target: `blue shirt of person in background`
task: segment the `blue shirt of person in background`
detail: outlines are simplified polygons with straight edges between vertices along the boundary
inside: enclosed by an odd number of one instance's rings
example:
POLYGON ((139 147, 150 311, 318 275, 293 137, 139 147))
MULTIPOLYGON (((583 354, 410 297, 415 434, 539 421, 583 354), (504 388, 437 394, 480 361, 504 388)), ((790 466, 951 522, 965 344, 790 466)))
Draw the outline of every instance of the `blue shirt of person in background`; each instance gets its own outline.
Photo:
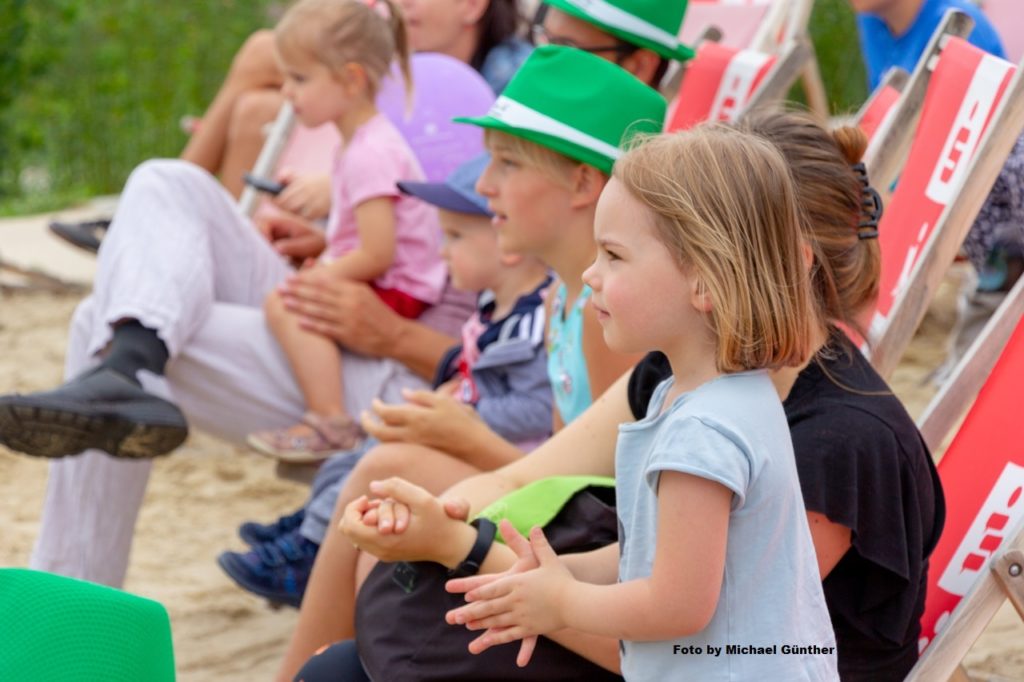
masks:
MULTIPOLYGON (((974 19, 976 25, 969 37, 969 42, 981 49, 1005 60, 1005 53, 999 36, 989 20, 975 4, 966 0, 924 0, 916 17, 908 29, 899 35, 894 35, 882 17, 870 12, 870 2, 851 0, 855 10, 865 9, 857 14, 861 46, 868 73, 869 90, 874 90, 890 67, 897 66, 912 72, 946 11, 952 8, 964 11, 974 19)), ((912 3, 916 0, 898 0, 912 3)))

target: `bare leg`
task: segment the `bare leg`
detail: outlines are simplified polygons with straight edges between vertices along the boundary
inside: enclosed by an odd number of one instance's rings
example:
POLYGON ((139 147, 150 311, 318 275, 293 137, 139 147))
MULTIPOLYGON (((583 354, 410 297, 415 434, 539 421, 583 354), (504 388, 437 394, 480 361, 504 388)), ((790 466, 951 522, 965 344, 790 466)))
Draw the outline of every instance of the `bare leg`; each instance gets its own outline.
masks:
POLYGON ((225 188, 237 198, 244 188, 243 175, 252 169, 266 140, 264 133, 265 126, 275 120, 284 99, 278 89, 264 89, 248 92, 240 96, 233 111, 227 135, 227 142, 219 172, 220 179, 225 188))
MULTIPOLYGON (((268 325, 285 352, 305 399, 308 410, 322 417, 347 416, 342 391, 342 383, 338 378, 341 374, 341 351, 329 338, 302 329, 299 325, 299 318, 285 308, 281 297, 275 291, 268 295, 264 306, 268 325)), ((309 430, 308 426, 302 425, 298 428, 309 430)))
POLYGON ((303 600, 300 616, 277 676, 280 682, 290 682, 298 670, 313 653, 323 645, 353 637, 356 585, 361 583, 368 571, 365 561, 360 562, 361 555, 342 534, 334 530, 346 505, 366 492, 371 481, 399 475, 437 495, 460 480, 479 473, 478 469, 446 454, 423 446, 407 444, 385 444, 373 449, 362 458, 345 483, 340 493, 330 528, 318 553, 303 600), (357 581, 357 562, 360 568, 357 581))
POLYGON ((220 170, 228 137, 228 129, 237 100, 242 94, 255 90, 280 87, 283 79, 276 62, 272 30, 262 30, 253 33, 236 54, 227 76, 218 93, 204 115, 200 128, 191 138, 181 156, 185 160, 190 161, 215 174, 220 170))

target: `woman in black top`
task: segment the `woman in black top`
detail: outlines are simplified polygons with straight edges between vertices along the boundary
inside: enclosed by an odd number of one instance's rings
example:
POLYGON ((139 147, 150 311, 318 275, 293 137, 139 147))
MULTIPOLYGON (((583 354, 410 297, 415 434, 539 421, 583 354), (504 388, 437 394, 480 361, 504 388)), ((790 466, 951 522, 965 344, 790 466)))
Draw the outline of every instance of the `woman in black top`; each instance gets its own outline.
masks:
MULTIPOLYGON (((937 474, 926 447, 904 408, 838 327, 818 340, 818 351, 803 368, 786 368, 772 373, 789 421, 810 526, 838 646, 839 670, 843 681, 901 680, 916 661, 920 616, 923 611, 928 561, 944 523, 944 502, 937 474)), ((804 211, 809 265, 823 317, 855 331, 862 328, 858 322, 877 297, 880 263, 871 191, 859 162, 867 142, 861 130, 843 127, 830 135, 804 114, 752 113, 741 126, 774 142, 790 163, 804 211)), ((624 376, 569 426, 528 455, 504 468, 460 482, 440 499, 401 481, 388 482, 385 489, 414 516, 402 539, 357 530, 349 536, 362 548, 387 561, 416 560, 446 562, 468 555, 476 534, 465 530, 465 515, 530 482, 557 475, 613 475, 617 423, 644 415, 654 387, 669 373, 665 359, 652 354, 643 360, 628 379, 624 376)), ((557 641, 610 669, 618 662, 616 643, 562 631, 557 641)), ((510 568, 517 559, 508 547, 494 543, 479 570, 485 574, 510 568)))

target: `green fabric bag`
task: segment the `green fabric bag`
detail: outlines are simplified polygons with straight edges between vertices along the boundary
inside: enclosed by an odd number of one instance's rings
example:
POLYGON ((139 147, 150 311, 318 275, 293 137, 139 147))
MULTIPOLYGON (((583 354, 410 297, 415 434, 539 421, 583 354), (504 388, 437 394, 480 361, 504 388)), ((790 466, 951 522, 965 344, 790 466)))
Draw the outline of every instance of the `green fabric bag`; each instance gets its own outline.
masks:
MULTIPOLYGON (((533 526, 546 527, 573 497, 577 493, 589 487, 614 489, 614 478, 590 476, 562 476, 548 478, 533 482, 497 500, 480 512, 479 516, 486 518, 497 524, 503 519, 508 519, 521 535, 527 536, 533 526)), ((495 539, 505 542, 499 531, 495 539)))
POLYGON ((108 587, 42 572, 13 568, 0 570, 0 680, 18 682, 174 682, 175 672, 170 624, 166 609, 157 602, 108 587))

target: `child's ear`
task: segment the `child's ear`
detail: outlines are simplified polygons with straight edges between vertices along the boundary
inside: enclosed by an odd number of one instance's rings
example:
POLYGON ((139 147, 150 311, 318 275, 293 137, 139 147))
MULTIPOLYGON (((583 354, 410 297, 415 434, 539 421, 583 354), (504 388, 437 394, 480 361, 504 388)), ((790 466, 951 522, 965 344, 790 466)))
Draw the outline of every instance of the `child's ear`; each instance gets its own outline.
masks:
POLYGON ((801 239, 801 253, 804 265, 806 270, 809 271, 813 268, 815 255, 814 254, 813 246, 807 241, 801 239))
POLYGON ((475 27, 479 22, 488 8, 489 4, 488 0, 463 0, 462 22, 466 25, 475 27))
POLYGON ((624 59, 621 64, 622 68, 629 72, 644 83, 656 88, 658 83, 651 84, 660 64, 661 58, 657 53, 647 49, 639 49, 624 59))
POLYGON ((573 170, 570 182, 571 194, 572 194, 571 203, 572 208, 584 208, 596 204, 600 195, 608 181, 608 177, 592 166, 585 164, 579 164, 573 170))
POLYGON ((347 95, 352 96, 366 91, 368 84, 368 77, 365 69, 361 64, 354 62, 348 62, 342 68, 338 79, 347 95))
POLYGON ((688 277, 688 284, 690 291, 690 301, 694 308, 699 312, 707 314, 711 312, 713 308, 713 303, 711 295, 701 278, 695 275, 688 277))

